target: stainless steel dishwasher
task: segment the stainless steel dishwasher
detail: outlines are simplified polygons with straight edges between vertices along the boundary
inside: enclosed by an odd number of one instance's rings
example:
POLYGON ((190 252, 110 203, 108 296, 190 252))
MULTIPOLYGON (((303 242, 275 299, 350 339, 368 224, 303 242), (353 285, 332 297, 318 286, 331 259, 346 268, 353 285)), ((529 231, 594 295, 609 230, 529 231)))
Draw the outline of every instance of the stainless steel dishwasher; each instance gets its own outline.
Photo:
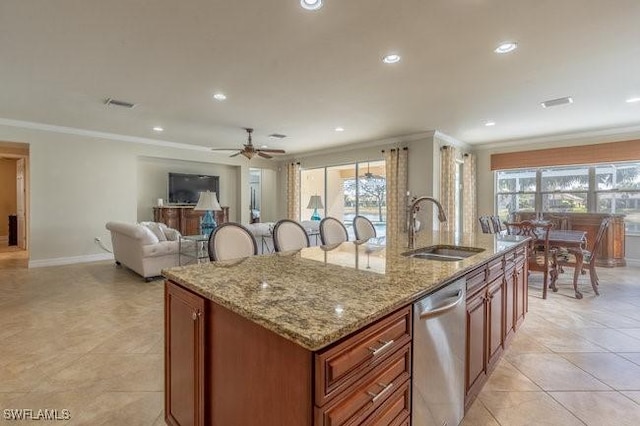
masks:
POLYGON ((458 426, 464 415, 464 386, 466 319, 466 282, 462 278, 413 304, 413 324, 414 330, 413 347, 412 426, 458 426))

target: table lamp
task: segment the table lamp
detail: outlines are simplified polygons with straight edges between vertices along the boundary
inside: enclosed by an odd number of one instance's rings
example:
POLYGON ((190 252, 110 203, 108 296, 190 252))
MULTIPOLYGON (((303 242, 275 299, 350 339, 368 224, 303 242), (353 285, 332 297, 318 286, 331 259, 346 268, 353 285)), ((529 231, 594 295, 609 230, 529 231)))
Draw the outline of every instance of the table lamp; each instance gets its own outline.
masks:
POLYGON ((318 208, 322 209, 323 208, 324 208, 321 198, 321 196, 317 195, 312 195, 310 198, 307 208, 308 209, 314 209, 313 213, 310 219, 315 221, 319 221, 322 219, 321 218, 318 212, 318 208))
POLYGON ((204 236, 209 236, 216 227, 217 225, 212 212, 222 210, 215 192, 206 191, 200 193, 198 202, 193 211, 205 211, 205 213, 201 219, 200 224, 200 233, 204 236))

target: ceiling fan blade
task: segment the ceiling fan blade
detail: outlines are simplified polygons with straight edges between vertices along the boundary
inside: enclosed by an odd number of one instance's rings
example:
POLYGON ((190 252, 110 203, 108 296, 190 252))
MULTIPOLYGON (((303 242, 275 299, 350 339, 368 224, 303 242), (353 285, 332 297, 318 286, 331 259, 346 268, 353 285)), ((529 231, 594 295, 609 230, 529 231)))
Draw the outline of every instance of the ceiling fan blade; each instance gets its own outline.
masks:
POLYGON ((235 157, 241 154, 243 151, 239 151, 235 153, 230 156, 230 158, 233 157, 235 157))
POLYGON ((258 153, 259 156, 264 158, 269 159, 273 158, 272 156, 265 153, 261 150, 259 150, 258 153))
POLYGON ((285 150, 279 149, 258 149, 258 151, 263 152, 280 154, 284 154, 285 152, 285 150))
POLYGON ((233 151, 237 150, 237 148, 211 148, 211 151, 233 151))

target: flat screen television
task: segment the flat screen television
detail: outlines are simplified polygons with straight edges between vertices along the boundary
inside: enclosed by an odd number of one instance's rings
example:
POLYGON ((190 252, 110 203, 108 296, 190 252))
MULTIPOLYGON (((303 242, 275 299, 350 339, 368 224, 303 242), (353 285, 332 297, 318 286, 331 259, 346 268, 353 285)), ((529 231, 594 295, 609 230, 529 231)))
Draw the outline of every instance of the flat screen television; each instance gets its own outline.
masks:
POLYGON ((199 175, 193 174, 173 173, 169 173, 168 180, 168 202, 174 204, 197 204, 199 197, 199 193, 208 190, 212 192, 216 192, 218 200, 220 200, 219 183, 219 176, 199 175))

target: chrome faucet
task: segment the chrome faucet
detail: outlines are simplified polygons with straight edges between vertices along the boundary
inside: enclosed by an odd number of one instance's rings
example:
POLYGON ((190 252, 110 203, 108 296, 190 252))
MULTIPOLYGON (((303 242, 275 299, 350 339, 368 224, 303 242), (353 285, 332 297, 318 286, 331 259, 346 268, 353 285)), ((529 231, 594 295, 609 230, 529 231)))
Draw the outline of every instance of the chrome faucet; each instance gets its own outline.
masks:
POLYGON ((422 196, 413 199, 408 207, 408 213, 409 217, 408 224, 408 247, 412 249, 414 245, 416 233, 416 214, 418 210, 418 206, 421 202, 426 201, 431 201, 435 204, 438 209, 438 217, 440 222, 446 222, 447 218, 443 208, 439 201, 432 197, 428 196, 422 196))

